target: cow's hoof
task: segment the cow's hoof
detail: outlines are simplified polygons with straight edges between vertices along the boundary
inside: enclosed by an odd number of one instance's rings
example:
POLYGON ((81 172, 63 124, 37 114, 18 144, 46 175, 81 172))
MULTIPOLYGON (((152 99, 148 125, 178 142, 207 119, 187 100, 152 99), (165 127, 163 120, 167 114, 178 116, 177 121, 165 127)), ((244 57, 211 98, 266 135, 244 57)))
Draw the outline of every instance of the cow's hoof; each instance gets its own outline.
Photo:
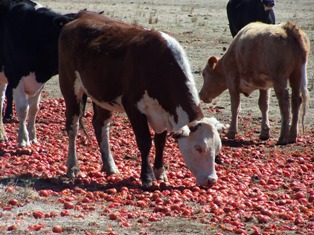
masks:
POLYGON ((268 140, 270 137, 270 129, 267 127, 263 128, 262 126, 261 131, 259 138, 261 140, 268 140))
POLYGON ((29 141, 31 142, 29 143, 34 144, 38 144, 38 142, 37 138, 35 138, 29 141))
POLYGON ((284 140, 279 139, 276 144, 277 145, 287 145, 289 142, 290 141, 284 140))
POLYGON ((154 169, 154 174, 157 180, 161 180, 167 182, 168 180, 166 173, 166 170, 164 166, 160 168, 159 169, 155 168, 154 169))
POLYGON ((227 136, 228 139, 235 139, 236 133, 232 131, 233 132, 228 132, 226 136, 227 136))
POLYGON ((296 143, 296 141, 297 143, 296 138, 289 138, 288 143, 292 144, 290 143, 296 143))
POLYGON ((102 171, 106 173, 107 176, 114 174, 118 174, 120 173, 117 167, 107 167, 103 166, 102 171))
POLYGON ((69 169, 67 173, 67 177, 73 179, 71 178, 76 178, 80 172, 80 169, 77 167, 73 167, 69 169))
POLYGON ((262 132, 259 137, 260 140, 264 141, 269 139, 270 137, 269 133, 264 133, 262 132))
POLYGON ((141 176, 142 186, 144 189, 148 189, 152 187, 153 186, 153 182, 157 180, 156 179, 154 175, 149 175, 151 176, 144 176, 146 177, 141 176))
POLYGON ((261 136, 260 134, 259 138, 260 140, 265 141, 269 139, 269 136, 261 136))
POLYGON ((290 130, 288 141, 288 143, 296 143, 297 141, 297 132, 291 131, 290 130))
POLYGON ((142 187, 145 191, 146 190, 150 189, 153 185, 153 181, 142 181, 142 187))
POLYGON ((23 148, 27 146, 30 146, 30 142, 25 140, 21 140, 23 141, 19 141, 18 147, 23 148))

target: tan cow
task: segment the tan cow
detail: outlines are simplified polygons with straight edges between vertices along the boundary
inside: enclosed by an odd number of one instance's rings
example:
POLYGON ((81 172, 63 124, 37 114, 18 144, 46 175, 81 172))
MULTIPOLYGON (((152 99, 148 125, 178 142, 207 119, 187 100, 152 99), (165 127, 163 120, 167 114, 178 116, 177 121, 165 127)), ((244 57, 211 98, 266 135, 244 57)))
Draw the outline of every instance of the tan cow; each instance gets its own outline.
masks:
POLYGON ((209 102, 227 89, 229 90, 231 101, 232 121, 227 135, 230 139, 234 138, 238 130, 238 117, 240 101, 240 93, 249 96, 254 90, 259 89, 260 93, 258 104, 262 114, 262 120, 260 138, 264 140, 269 138, 269 123, 268 116, 269 94, 269 89, 273 87, 279 102, 281 117, 281 132, 277 144, 283 144, 294 143, 298 134, 298 119, 300 106, 302 102, 302 124, 304 130, 304 119, 309 98, 309 94, 307 88, 307 73, 306 73, 308 54, 310 49, 310 43, 307 35, 294 24, 291 21, 277 25, 270 25, 262 23, 252 23, 243 28, 237 35, 224 55, 219 59, 213 56, 209 58, 206 66, 203 71, 204 84, 200 92, 200 98, 205 102, 209 102), (289 131, 290 113, 290 103, 289 92, 287 86, 288 80, 291 88, 292 115, 291 126, 289 131))

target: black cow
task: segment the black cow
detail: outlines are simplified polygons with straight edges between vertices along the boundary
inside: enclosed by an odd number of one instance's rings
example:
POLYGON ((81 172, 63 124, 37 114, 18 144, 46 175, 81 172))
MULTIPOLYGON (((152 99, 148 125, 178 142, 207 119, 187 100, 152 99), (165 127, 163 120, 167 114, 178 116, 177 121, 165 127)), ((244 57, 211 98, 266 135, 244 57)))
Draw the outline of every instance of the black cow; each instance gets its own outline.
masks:
MULTIPOLYGON (((33 7, 40 7, 42 6, 37 3, 29 0, 2 0, 0 4, 1 11, 0 22, 0 30, 4 29, 4 18, 2 18, 2 16, 4 17, 6 13, 6 8, 11 8, 15 5, 21 3, 28 4, 33 7)), ((6 89, 6 91, 5 95, 7 100, 6 107, 4 114, 4 120, 9 120, 12 118, 13 112, 12 105, 13 107, 13 93, 12 88, 9 84, 6 89)), ((3 65, 4 63, 4 52, 1 47, 0 49, 0 64, 3 65)), ((3 36, 0 40, 1 44, 2 45, 3 36)), ((4 32, 1 32, 1 35, 4 35, 4 32)))
POLYGON ((239 30, 249 23, 258 21, 269 24, 275 24, 275 15, 273 9, 272 9, 275 4, 273 0, 230 0, 227 4, 227 13, 229 24, 230 31, 233 37, 239 32, 239 30))
POLYGON ((41 91, 44 85, 53 75, 57 74, 58 66, 58 39, 62 26, 74 18, 74 14, 62 15, 51 10, 41 6, 37 9, 37 4, 31 1, 18 1, 2 0, 0 3, 0 66, 1 70, 0 77, 0 141, 4 141, 7 139, 4 131, 2 119, 4 95, 8 83, 13 89, 13 95, 16 106, 16 110, 19 121, 18 144, 22 147, 30 144, 30 142, 37 142, 36 137, 35 120, 38 109, 41 91), (26 128, 26 120, 28 114, 28 125, 26 128))

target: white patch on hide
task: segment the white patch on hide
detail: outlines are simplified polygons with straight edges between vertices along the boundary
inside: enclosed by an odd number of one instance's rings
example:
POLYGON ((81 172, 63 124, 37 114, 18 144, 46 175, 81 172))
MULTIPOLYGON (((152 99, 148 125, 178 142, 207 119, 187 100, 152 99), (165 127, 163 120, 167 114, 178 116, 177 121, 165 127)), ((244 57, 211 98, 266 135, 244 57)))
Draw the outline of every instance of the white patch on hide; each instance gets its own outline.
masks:
POLYGON ((192 95, 195 103, 197 105, 199 105, 200 101, 198 93, 196 88, 194 79, 191 70, 190 65, 188 59, 184 50, 181 46, 177 41, 177 40, 165 33, 161 32, 162 37, 168 42, 168 46, 176 60, 188 79, 187 84, 192 95))
POLYGON ((179 129, 183 126, 187 124, 189 119, 187 113, 180 106, 176 108, 176 112, 178 116, 178 120, 177 124, 174 120, 174 116, 163 108, 156 99, 149 97, 149 96, 146 90, 141 100, 137 103, 137 107, 140 112, 147 116, 147 118, 149 125, 153 128, 156 133, 161 133, 166 130, 169 132, 173 132, 179 129))

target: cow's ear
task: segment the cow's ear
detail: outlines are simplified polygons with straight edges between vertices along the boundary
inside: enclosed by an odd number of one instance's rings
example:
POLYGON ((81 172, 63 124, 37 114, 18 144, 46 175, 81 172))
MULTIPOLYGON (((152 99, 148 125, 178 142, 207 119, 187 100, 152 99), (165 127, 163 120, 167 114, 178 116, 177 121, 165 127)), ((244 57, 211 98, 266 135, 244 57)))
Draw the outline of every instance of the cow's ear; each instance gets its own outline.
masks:
POLYGON ((223 132, 223 131, 228 129, 230 126, 229 124, 224 124, 220 123, 216 125, 217 130, 219 133, 223 132))
POLYGON ((216 65, 218 62, 218 61, 217 57, 213 56, 212 56, 210 57, 209 57, 208 61, 208 65, 210 69, 214 69, 216 65))
POLYGON ((189 128, 188 126, 184 126, 184 127, 173 133, 172 134, 171 136, 175 139, 178 139, 184 137, 188 137, 190 132, 189 128))

